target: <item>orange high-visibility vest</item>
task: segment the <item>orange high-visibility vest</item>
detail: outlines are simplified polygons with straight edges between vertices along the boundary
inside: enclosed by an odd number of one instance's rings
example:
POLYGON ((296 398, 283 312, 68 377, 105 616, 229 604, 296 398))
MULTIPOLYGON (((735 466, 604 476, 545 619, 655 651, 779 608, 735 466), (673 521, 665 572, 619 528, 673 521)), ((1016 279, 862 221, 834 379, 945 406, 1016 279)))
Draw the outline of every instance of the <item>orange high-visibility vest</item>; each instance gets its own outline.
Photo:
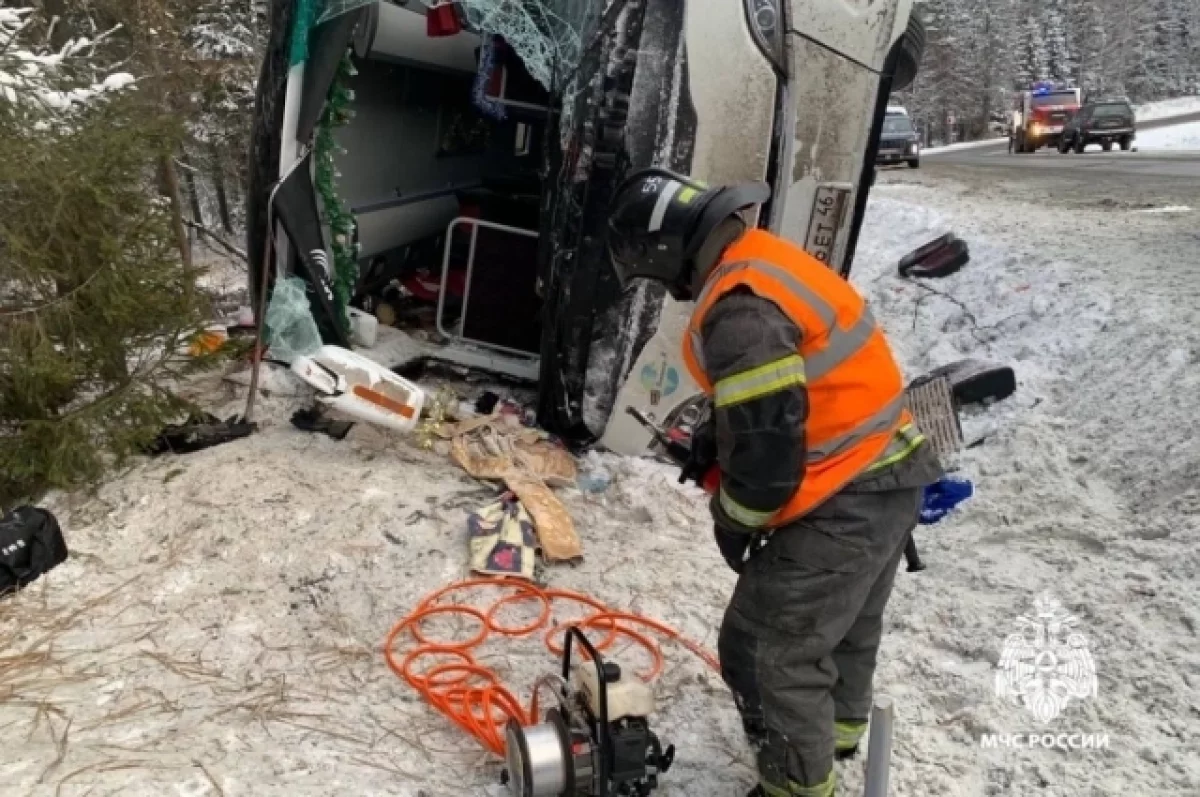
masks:
MULTIPOLYGON (((863 298, 835 272, 798 247, 761 230, 752 230, 731 246, 709 276, 698 298, 683 343, 684 360, 697 383, 721 406, 723 398, 708 377, 703 360, 702 328, 706 315, 717 300, 739 287, 774 302, 802 331, 798 354, 802 360, 809 410, 805 431, 807 450, 805 476, 796 493, 767 524, 773 527, 795 520, 826 500, 861 473, 903 458, 921 442, 905 403, 902 374, 886 341, 863 298)), ((738 377, 740 393, 745 396, 746 377, 738 377)))

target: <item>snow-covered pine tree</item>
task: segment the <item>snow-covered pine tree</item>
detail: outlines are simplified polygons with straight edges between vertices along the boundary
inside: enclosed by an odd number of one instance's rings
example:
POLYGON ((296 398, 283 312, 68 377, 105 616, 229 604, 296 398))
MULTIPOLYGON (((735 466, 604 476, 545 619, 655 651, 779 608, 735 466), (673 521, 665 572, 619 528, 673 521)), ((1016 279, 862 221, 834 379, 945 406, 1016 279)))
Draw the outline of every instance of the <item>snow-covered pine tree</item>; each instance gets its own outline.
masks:
POLYGON ((1186 93, 1200 96, 1200 2, 1184 3, 1184 16, 1186 36, 1186 61, 1188 71, 1186 93))
POLYGON ((1090 94, 1127 94, 1135 103, 1200 92, 1200 3, 1195 0, 933 0, 919 5, 929 25, 929 41, 922 69, 914 86, 897 99, 907 104, 921 128, 944 140, 946 116, 951 113, 968 123, 969 134, 983 134, 987 117, 1008 106, 1012 91, 1025 89, 1032 81, 1049 78, 1074 82, 1090 94))
POLYGON ((1041 33, 1045 48, 1045 77, 1060 82, 1073 80, 1076 73, 1076 67, 1069 44, 1068 19, 1063 0, 1045 0, 1041 7, 1041 33))
POLYGON ((182 408, 167 387, 196 361, 180 361, 179 350, 206 318, 205 303, 195 286, 196 273, 182 266, 170 214, 151 186, 155 166, 175 150, 181 131, 177 120, 149 101, 132 76, 109 69, 105 35, 65 35, 55 47, 49 19, 27 12, 0 9, 0 205, 0 420, 0 504, 31 497, 46 487, 68 487, 98 479, 111 463, 138 449, 182 408))
POLYGON ((1144 102, 1165 96, 1167 82, 1165 65, 1174 54, 1167 51, 1172 49, 1162 34, 1165 26, 1170 26, 1170 22, 1160 17, 1164 10, 1165 0, 1152 0, 1126 12, 1131 24, 1131 36, 1127 44, 1128 58, 1125 82, 1128 93, 1134 102, 1144 102))
POLYGON ((1104 93, 1107 89, 1104 54, 1107 48, 1107 35, 1096 0, 1069 0, 1067 7, 1067 30, 1069 35, 1068 46, 1075 57, 1075 72, 1071 78, 1083 89, 1085 94, 1104 93))
POLYGON ((955 103, 957 63, 955 57, 955 48, 960 40, 953 11, 959 0, 931 0, 920 7, 927 31, 927 44, 918 78, 910 91, 902 98, 908 105, 915 122, 923 132, 927 142, 941 142, 947 139, 946 120, 955 103))
POLYGON ((1159 0, 1158 7, 1159 18, 1155 28, 1156 39, 1155 46, 1159 60, 1153 69, 1163 75, 1162 89, 1164 96, 1179 96, 1188 92, 1192 76, 1191 51, 1188 7, 1195 5, 1195 0, 1159 0))
POLYGON ((1021 40, 1018 45, 1018 57, 1015 76, 1018 91, 1028 87, 1031 82, 1049 78, 1047 49, 1042 26, 1037 14, 1031 13, 1027 10, 1020 28, 1021 32, 1021 40))

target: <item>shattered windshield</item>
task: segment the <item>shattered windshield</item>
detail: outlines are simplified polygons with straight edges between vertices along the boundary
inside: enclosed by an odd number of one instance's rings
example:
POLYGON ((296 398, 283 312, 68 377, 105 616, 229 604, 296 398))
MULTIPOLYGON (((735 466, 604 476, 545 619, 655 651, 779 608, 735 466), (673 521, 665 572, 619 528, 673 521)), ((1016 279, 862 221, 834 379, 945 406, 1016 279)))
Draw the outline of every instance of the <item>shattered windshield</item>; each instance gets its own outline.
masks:
MULTIPOLYGON (((567 85, 582 56, 583 49, 598 19, 611 0, 459 0, 458 4, 465 14, 467 26, 476 33, 500 36, 520 57, 531 75, 546 89, 567 85)), ((315 4, 320 11, 316 18, 319 23, 364 6, 374 5, 377 0, 297 0, 297 4, 315 4)))

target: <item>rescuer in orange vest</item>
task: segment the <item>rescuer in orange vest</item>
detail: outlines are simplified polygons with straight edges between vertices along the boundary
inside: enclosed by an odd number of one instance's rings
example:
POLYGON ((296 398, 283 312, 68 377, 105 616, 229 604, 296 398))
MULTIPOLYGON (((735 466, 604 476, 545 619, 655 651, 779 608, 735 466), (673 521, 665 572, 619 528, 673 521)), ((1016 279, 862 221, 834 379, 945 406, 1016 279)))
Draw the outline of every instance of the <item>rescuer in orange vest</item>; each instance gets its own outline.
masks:
POLYGON ((616 192, 609 224, 609 253, 622 284, 641 277, 663 282, 675 300, 696 302, 682 348, 690 373, 712 399, 715 450, 722 484, 711 505, 718 547, 739 578, 721 628, 719 650, 724 678, 733 692, 757 758, 760 780, 751 794, 772 797, 830 797, 835 791, 834 759, 853 755, 866 728, 883 613, 906 542, 917 523, 924 487, 941 477, 941 466, 905 407, 902 376, 883 334, 861 296, 836 273, 798 247, 761 229, 749 229, 741 214, 769 200, 771 190, 762 182, 713 189, 661 169, 632 174, 616 192))

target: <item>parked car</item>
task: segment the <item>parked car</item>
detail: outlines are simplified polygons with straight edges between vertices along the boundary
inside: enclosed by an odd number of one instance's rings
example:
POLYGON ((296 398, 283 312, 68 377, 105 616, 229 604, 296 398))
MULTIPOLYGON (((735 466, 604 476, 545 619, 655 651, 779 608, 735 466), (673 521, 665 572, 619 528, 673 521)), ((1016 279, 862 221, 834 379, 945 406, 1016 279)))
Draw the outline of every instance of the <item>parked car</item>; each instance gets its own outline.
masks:
MULTIPOLYGON (((257 295, 266 252, 275 250, 286 274, 311 251, 287 244, 268 224, 271 188, 312 142, 321 143, 319 120, 347 49, 356 73, 345 79, 351 118, 333 131, 337 177, 323 187, 349 211, 361 277, 352 305, 390 304, 395 293, 419 304, 425 329, 391 350, 390 368, 418 355, 538 383, 538 423, 566 438, 632 453, 649 445, 650 435, 623 411, 633 405, 662 419, 697 393, 680 359, 679 341, 690 307, 675 303, 657 286, 644 283, 623 296, 611 268, 605 242, 610 199, 626 173, 659 165, 713 184, 765 179, 774 195, 754 222, 801 244, 844 277, 850 271, 891 91, 912 84, 926 37, 911 0, 879 0, 867 15, 853 4, 797 0, 748 0, 718 3, 671 0, 611 0, 579 29, 584 46, 569 90, 533 79, 517 42, 497 41, 498 30, 477 30, 457 3, 344 2, 349 10, 296 37, 299 0, 271 0, 272 31, 258 87, 247 213, 251 295, 257 295), (298 64, 290 42, 307 42, 307 59, 298 64)), ((491 23, 536 4, 557 21, 582 5, 571 0, 532 0, 488 16, 491 23)), ((555 47, 534 47, 524 53, 553 53, 555 47)))
POLYGON ((900 107, 889 107, 885 116, 875 163, 882 165, 887 165, 906 162, 910 168, 918 168, 920 164, 920 137, 905 109, 900 107))
POLYGON ((1129 102, 1122 98, 1089 100, 1067 121, 1058 144, 1058 151, 1065 154, 1069 151, 1082 154, 1089 144, 1100 144, 1104 151, 1110 151, 1115 142, 1124 151, 1130 150, 1136 136, 1136 121, 1133 109, 1129 102))

